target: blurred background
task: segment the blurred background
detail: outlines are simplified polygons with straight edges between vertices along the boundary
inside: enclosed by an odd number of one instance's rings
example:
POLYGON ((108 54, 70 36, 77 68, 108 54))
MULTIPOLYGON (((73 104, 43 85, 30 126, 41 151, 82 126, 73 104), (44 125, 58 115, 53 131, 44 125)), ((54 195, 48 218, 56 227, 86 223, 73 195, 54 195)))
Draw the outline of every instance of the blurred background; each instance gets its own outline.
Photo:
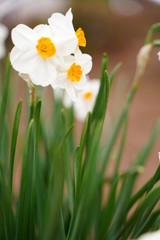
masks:
MULTIPOLYGON (((131 85, 134 76, 136 64, 136 56, 139 50, 143 45, 146 34, 150 26, 155 23, 160 21, 160 0, 71 0, 17 0, 0 0, 0 22, 8 26, 9 31, 18 24, 23 23, 33 27, 40 23, 47 23, 47 19, 55 12, 60 12, 64 14, 71 6, 73 11, 75 29, 82 27, 85 33, 87 41, 87 47, 84 51, 93 57, 93 68, 89 78, 99 78, 100 74, 100 69, 103 52, 106 52, 109 56, 109 62, 108 71, 110 72, 118 62, 122 62, 122 66, 115 80, 110 99, 107 118, 109 123, 106 127, 110 132, 125 101, 127 92, 131 85)), ((160 49, 157 48, 153 53, 149 64, 131 108, 128 134, 126 147, 123 157, 123 163, 120 169, 124 170, 137 151, 139 151, 148 138, 153 125, 160 116, 160 62, 158 62, 157 53, 160 49)), ((151 176, 159 163, 158 158, 158 151, 160 151, 160 138, 159 138, 142 177, 142 183, 151 176)), ((26 86, 24 82, 19 80, 16 73, 14 73, 14 83, 17 87, 17 93, 15 97, 17 100, 21 97, 24 103, 21 122, 22 128, 26 120, 25 108, 26 94, 25 90, 26 86)), ((48 96, 46 98, 46 91, 51 95, 52 90, 48 87, 43 93, 47 106, 47 111, 50 111, 48 96)), ((13 46, 9 35, 6 45, 9 52, 13 46)), ((79 130, 81 127, 81 123, 77 122, 77 139, 79 136, 79 130)), ((160 39, 160 33, 154 36, 160 39)), ((17 101, 12 110, 15 111, 17 101)))

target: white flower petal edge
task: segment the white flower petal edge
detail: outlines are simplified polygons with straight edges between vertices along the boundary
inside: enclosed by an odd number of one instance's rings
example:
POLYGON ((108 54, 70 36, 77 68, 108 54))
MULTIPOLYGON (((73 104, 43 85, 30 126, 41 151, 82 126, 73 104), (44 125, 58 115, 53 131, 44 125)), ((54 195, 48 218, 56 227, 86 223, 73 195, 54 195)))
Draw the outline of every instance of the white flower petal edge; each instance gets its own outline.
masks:
POLYGON ((160 238, 160 230, 157 231, 144 234, 137 239, 138 240, 159 240, 160 238))
POLYGON ((5 43, 5 41, 8 35, 8 28, 4 25, 0 23, 0 59, 4 57, 6 52, 5 43))
POLYGON ((63 50, 66 56, 72 53, 76 53, 75 52, 78 46, 78 40, 76 36, 72 21, 73 20, 73 16, 70 8, 66 14, 67 15, 65 15, 58 13, 54 13, 48 20, 49 25, 52 27, 53 31, 53 32, 58 38, 61 43, 64 47, 64 49, 63 50))
POLYGON ((157 53, 158 57, 158 58, 160 62, 160 51, 157 53))
POLYGON ((38 40, 38 36, 36 34, 32 29, 27 26, 23 24, 19 24, 12 30, 11 35, 12 40, 14 44, 18 48, 23 51, 30 49, 30 48, 35 46, 38 40))
POLYGON ((74 104, 74 109, 76 118, 81 121, 84 121, 88 113, 93 111, 94 103, 95 105, 96 97, 97 97, 100 85, 100 83, 99 79, 95 79, 91 80, 87 80, 84 90, 78 94, 78 98, 76 102, 74 104))
POLYGON ((74 56, 67 56, 63 58, 63 61, 61 65, 59 62, 59 66, 58 69, 59 69, 56 80, 50 85, 54 88, 58 88, 65 89, 68 95, 71 99, 72 101, 76 101, 78 92, 82 91, 84 89, 86 81, 86 74, 88 74, 91 69, 92 65, 92 57, 86 54, 80 54, 82 55, 74 56), (81 75, 79 80, 75 80, 73 81, 68 75, 68 71, 73 64, 78 65, 78 66, 81 70, 81 75))

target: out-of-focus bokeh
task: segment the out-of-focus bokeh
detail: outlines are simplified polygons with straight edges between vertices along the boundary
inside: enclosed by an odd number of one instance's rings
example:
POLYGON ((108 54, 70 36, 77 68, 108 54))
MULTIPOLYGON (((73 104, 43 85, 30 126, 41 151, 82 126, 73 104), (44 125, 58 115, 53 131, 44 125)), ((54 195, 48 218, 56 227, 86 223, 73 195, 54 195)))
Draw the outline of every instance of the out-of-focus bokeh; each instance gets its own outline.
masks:
MULTIPOLYGON (((81 0, 30 0, 0 0, 0 22, 6 24, 10 30, 18 24, 23 23, 33 27, 40 23, 47 23, 47 19, 55 12, 65 13, 71 6, 73 12, 75 28, 82 27, 85 32, 87 40, 87 47, 84 51, 92 55, 93 59, 93 67, 90 78, 98 78, 100 75, 100 66, 103 52, 107 52, 109 56, 109 65, 108 70, 110 73, 117 62, 122 61, 123 64, 121 68, 114 84, 109 105, 109 112, 108 117, 111 121, 111 123, 115 121, 125 100, 127 91, 133 79, 136 65, 136 56, 139 50, 143 45, 146 34, 150 26, 155 23, 160 21, 160 0, 81 0)), ((160 62, 158 62, 157 53, 160 49, 157 48, 152 55, 150 63, 141 83, 137 94, 132 105, 131 109, 126 148, 123 157, 124 159, 122 169, 124 168, 146 141, 155 122, 160 116, 160 62)), ((158 164, 158 151, 160 151, 160 137, 152 154, 144 175, 143 181, 149 178, 155 170, 158 164)), ((22 80, 19 83, 19 97, 24 98, 23 91, 25 84, 22 80)), ((7 42, 8 51, 13 47, 9 36, 7 42)), ((160 39, 160 33, 154 36, 160 39)), ((46 100, 48 108, 49 110, 49 101, 46 100)), ((51 92, 51 88, 47 90, 51 92)))

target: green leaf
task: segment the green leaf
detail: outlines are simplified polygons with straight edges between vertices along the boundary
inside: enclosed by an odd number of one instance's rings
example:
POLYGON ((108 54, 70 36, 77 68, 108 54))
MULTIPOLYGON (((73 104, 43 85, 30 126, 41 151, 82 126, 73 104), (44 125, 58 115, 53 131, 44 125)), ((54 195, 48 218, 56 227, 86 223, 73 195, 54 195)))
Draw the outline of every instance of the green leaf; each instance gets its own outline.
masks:
POLYGON ((2 100, 0 106, 0 159, 1 157, 1 151, 2 147, 1 144, 2 146, 3 131, 4 127, 5 117, 6 110, 8 97, 9 83, 10 74, 11 66, 10 61, 8 56, 8 59, 6 71, 4 85, 2 97, 2 100))
POLYGON ((145 44, 147 44, 151 42, 151 39, 154 32, 159 32, 160 30, 160 23, 155 23, 157 24, 152 25, 149 30, 146 37, 145 42, 145 44))
POLYGON ((28 176, 29 162, 29 158, 31 145, 31 141, 33 126, 33 119, 32 119, 29 124, 27 135, 26 143, 23 160, 22 170, 21 179, 21 183, 19 200, 18 209, 17 220, 16 239, 16 240, 27 239, 27 236, 29 219, 28 214, 29 216, 29 209, 28 194, 27 196, 28 190, 28 176))
POLYGON ((157 182, 158 181, 160 180, 160 166, 159 166, 156 171, 154 175, 142 186, 138 192, 134 194, 132 198, 130 200, 128 204, 128 210, 132 208, 131 207, 135 204, 137 200, 141 198, 145 193, 150 191, 157 182))
POLYGON ((133 228, 137 223, 137 220, 141 220, 141 219, 143 215, 150 207, 154 207, 158 200, 160 200, 160 186, 157 186, 149 192, 144 199, 139 205, 136 209, 132 216, 128 221, 123 230, 126 233, 123 233, 123 237, 127 237, 125 239, 128 237, 133 228))
POLYGON ((103 210, 103 211, 100 216, 101 219, 99 228, 98 232, 98 236, 97 239, 104 239, 106 234, 108 230, 110 225, 111 225, 113 217, 114 217, 114 211, 116 199, 116 194, 117 188, 119 181, 119 177, 116 178, 118 179, 115 179, 113 184, 111 186, 108 198, 108 200, 103 210))
POLYGON ((2 173, 0 170, 0 222, 1 220, 0 229, 0 239, 6 239, 10 240, 11 239, 15 239, 15 218, 12 209, 11 194, 10 196, 9 190, 7 187, 6 183, 2 175, 2 173))
POLYGON ((37 159, 38 151, 39 141, 40 123, 40 117, 41 103, 42 102, 38 101, 35 107, 34 118, 34 150, 33 161, 32 174, 31 191, 31 195, 30 212, 30 216, 29 223, 30 227, 29 229, 30 231, 28 233, 29 239, 34 239, 35 237, 35 205, 36 205, 35 201, 35 197, 36 193, 35 194, 36 184, 36 177, 37 159))
POLYGON ((106 54, 104 54, 102 61, 101 79, 101 82, 99 92, 97 96, 96 102, 93 110, 93 119, 96 119, 101 118, 104 112, 105 110, 106 112, 106 103, 105 98, 108 98, 108 95, 104 93, 106 92, 107 90, 109 95, 109 86, 107 89, 107 84, 109 84, 108 74, 107 74, 106 70, 108 62, 108 58, 106 54))
POLYGON ((10 152, 10 158, 9 175, 9 184, 10 192, 12 192, 12 186, 13 170, 14 162, 16 146, 18 133, 20 118, 22 105, 22 101, 20 100, 17 107, 15 116, 14 121, 12 133, 11 143, 10 152))
POLYGON ((122 64, 121 62, 117 64, 113 70, 110 76, 110 90, 111 88, 116 75, 122 64))

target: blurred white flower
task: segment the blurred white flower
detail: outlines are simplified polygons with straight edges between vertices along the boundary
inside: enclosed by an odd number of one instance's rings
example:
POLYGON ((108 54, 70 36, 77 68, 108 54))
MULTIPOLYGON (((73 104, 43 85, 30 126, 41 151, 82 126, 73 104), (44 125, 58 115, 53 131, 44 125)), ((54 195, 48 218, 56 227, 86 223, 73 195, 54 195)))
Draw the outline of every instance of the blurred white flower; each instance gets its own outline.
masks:
POLYGON ((86 82, 86 76, 90 71, 92 67, 92 59, 90 55, 86 54, 82 54, 73 56, 72 55, 64 57, 59 63, 59 66, 57 66, 57 77, 55 81, 51 84, 53 88, 58 88, 65 89, 68 95, 71 99, 72 101, 76 101, 78 92, 82 91, 84 89, 86 82))
POLYGON ((100 85, 100 81, 98 79, 94 79, 92 80, 87 80, 85 87, 83 91, 84 92, 79 93, 77 101, 74 104, 74 109, 76 118, 82 121, 85 119, 88 113, 88 112, 92 112, 98 93, 100 85))
POLYGON ((8 35, 8 28, 4 25, 0 23, 0 59, 4 57, 6 52, 5 45, 5 41, 8 35))
POLYGON ((160 50, 157 54, 158 55, 158 59, 160 62, 160 50))
POLYGON ((160 238, 160 230, 158 231, 156 231, 151 233, 147 233, 139 237, 137 240, 159 240, 160 238))
POLYGON ((36 85, 47 86, 52 83, 55 79, 57 74, 56 67, 56 63, 58 60, 58 56, 65 56, 67 51, 66 49, 67 47, 66 45, 62 45, 58 38, 52 32, 50 26, 46 25, 39 25, 32 29, 25 25, 21 24, 12 30, 12 40, 15 46, 12 50, 10 56, 11 62, 15 70, 22 73, 29 74, 31 81, 36 85))
POLYGON ((158 153, 159 163, 160 161, 160 152, 158 152, 158 153))
POLYGON ((53 90, 55 99, 58 100, 62 101, 63 104, 65 108, 69 108, 71 107, 73 103, 68 95, 69 94, 66 94, 65 90, 58 88, 54 89, 53 90))
POLYGON ((83 29, 82 28, 78 28, 78 29, 76 32, 74 29, 72 21, 73 21, 73 15, 71 9, 71 7, 66 14, 67 15, 65 15, 58 13, 54 13, 48 21, 53 30, 54 33, 58 36, 60 41, 66 43, 64 44, 68 44, 68 47, 72 49, 72 51, 71 53, 79 52, 79 46, 84 47, 86 46, 86 40, 83 29))

